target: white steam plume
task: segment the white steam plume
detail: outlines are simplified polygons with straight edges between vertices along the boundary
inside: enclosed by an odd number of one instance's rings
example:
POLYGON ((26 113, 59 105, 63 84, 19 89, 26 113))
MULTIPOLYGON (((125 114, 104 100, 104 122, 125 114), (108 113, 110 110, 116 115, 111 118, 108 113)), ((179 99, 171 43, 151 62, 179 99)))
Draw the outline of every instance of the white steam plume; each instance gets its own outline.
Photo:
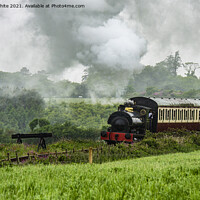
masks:
POLYGON ((38 27, 42 35, 46 35, 48 38, 48 47, 51 59, 48 65, 48 71, 51 73, 58 74, 75 65, 73 63, 79 63, 92 68, 95 73, 93 77, 94 80, 89 80, 91 93, 100 93, 106 95, 110 93, 113 90, 120 94, 120 92, 126 84, 134 69, 140 68, 140 58, 146 53, 146 41, 135 33, 134 29, 130 28, 129 24, 125 22, 120 14, 122 12, 127 1, 101 0, 89 0, 81 1, 76 1, 76 4, 85 4, 86 8, 82 9, 68 9, 67 11, 63 9, 49 9, 43 10, 39 9, 31 10, 34 16, 33 25, 38 27), (117 70, 113 74, 112 70, 117 70), (121 79, 120 84, 117 79, 121 79), (105 74, 106 70, 110 70, 105 74), (112 75, 108 75, 109 71, 112 75))
POLYGON ((80 27, 77 35, 79 40, 84 46, 83 50, 76 55, 81 61, 87 65, 100 66, 105 66, 110 67, 114 69, 132 70, 137 68, 141 65, 138 64, 142 55, 146 52, 146 44, 145 40, 139 37, 121 20, 112 18, 102 25, 97 27, 85 26, 80 27))
POLYGON ((184 62, 191 61, 196 62, 200 62, 199 58, 200 54, 199 49, 200 39, 199 35, 200 31, 199 20, 200 22, 200 1, 192 0, 133 0, 135 1, 130 1, 130 3, 123 12, 126 17, 127 21, 133 25, 135 29, 139 31, 148 42, 148 49, 147 53, 143 58, 143 63, 148 64, 154 65, 155 63, 165 59, 167 56, 176 51, 179 50, 181 56, 184 62))
POLYGON ((48 66, 49 71, 55 73, 62 72, 64 69, 72 66, 74 62, 79 62, 87 66, 97 67, 95 65, 115 68, 119 68, 132 70, 138 67, 140 57, 146 52, 146 44, 144 39, 142 39, 135 34, 133 29, 128 26, 119 15, 124 8, 125 2, 121 0, 117 2, 113 0, 87 0, 83 1, 79 0, 75 4, 85 4, 86 8, 82 9, 54 10, 42 10, 36 9, 32 11, 34 16, 34 25, 37 25, 41 32, 49 38, 49 44, 48 48, 51 56, 51 60, 48 66))
MULTIPOLYGON (((48 37, 40 33, 39 30, 31 26, 30 22, 34 17, 32 13, 25 9, 10 9, 0 8, 0 45, 1 49, 0 58, 0 70, 13 72, 19 70, 23 67, 29 68, 34 72, 44 69, 48 66, 49 58, 49 53, 47 49, 48 37)), ((8 0, 4 1, 1 0, 0 3, 9 4, 11 1, 8 0)), ((21 1, 16 1, 17 4, 21 1)))

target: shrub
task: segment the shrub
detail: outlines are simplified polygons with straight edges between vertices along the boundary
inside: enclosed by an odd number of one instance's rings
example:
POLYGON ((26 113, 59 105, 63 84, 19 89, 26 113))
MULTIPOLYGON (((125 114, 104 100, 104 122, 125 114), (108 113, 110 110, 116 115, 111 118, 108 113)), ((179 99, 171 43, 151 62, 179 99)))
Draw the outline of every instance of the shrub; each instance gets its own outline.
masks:
POLYGON ((148 145, 148 147, 158 148, 159 146, 159 142, 154 138, 148 138, 143 140, 142 139, 141 144, 148 145))
POLYGON ((200 146, 200 135, 194 134, 192 134, 189 138, 192 142, 193 143, 199 146, 200 146))

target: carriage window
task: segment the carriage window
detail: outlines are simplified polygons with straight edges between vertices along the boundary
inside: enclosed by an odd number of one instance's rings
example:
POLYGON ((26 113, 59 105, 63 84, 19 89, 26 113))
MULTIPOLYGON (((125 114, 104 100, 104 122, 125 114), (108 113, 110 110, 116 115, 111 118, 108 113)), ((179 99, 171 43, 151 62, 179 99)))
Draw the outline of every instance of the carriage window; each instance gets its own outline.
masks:
POLYGON ((172 120, 174 120, 174 110, 172 108, 171 112, 172 110, 172 120))
POLYGON ((176 120, 176 110, 173 110, 172 115, 174 120, 176 120))
POLYGON ((167 120, 169 120, 169 116, 170 112, 168 109, 167 114, 167 120))
POLYGON ((165 114, 166 117, 166 120, 169 120, 169 110, 167 109, 165 110, 166 114, 165 112, 166 116, 165 114))
POLYGON ((190 112, 190 120, 194 120, 194 110, 191 109, 190 112))
POLYGON ((163 109, 163 120, 165 120, 165 109, 163 109))
POLYGON ((200 119, 200 110, 199 112, 199 121, 200 119))
POLYGON ((194 120, 194 113, 195 115, 194 110, 192 110, 191 114, 190 117, 191 115, 191 120, 194 120))
POLYGON ((185 120, 188 120, 188 110, 186 110, 185 113, 185 120))
POLYGON ((183 120, 183 108, 181 111, 181 120, 183 120))
POLYGON ((170 109, 168 114, 169 118, 170 121, 171 119, 171 109, 170 109))
POLYGON ((176 121, 177 119, 177 108, 174 112, 174 117, 176 121))
POLYGON ((189 111, 188 110, 184 110, 184 120, 188 120, 189 118, 188 119, 189 113, 189 111))
POLYGON ((160 121, 160 116, 161 112, 159 109, 159 119, 160 121))
POLYGON ((180 120, 180 110, 178 108, 178 120, 180 120))
POLYGON ((161 109, 159 109, 159 120, 163 120, 162 119, 163 114, 161 109))
POLYGON ((198 110, 196 108, 196 121, 198 118, 198 110))

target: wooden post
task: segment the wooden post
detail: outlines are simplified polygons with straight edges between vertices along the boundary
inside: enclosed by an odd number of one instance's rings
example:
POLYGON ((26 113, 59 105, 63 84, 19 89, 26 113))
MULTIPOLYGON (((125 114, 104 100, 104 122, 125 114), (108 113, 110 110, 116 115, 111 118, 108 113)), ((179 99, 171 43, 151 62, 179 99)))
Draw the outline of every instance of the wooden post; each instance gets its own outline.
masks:
POLYGON ((16 151, 16 156, 17 164, 19 164, 19 160, 17 152, 16 151))
POLYGON ((8 161, 10 161, 10 158, 9 153, 7 153, 8 161))
POLYGON ((92 164, 92 147, 90 147, 89 150, 89 163, 92 164))
POLYGON ((56 158, 58 158, 57 149, 55 152, 56 158))
POLYGON ((28 161, 30 161, 30 155, 28 151, 27 155, 28 157, 28 161))

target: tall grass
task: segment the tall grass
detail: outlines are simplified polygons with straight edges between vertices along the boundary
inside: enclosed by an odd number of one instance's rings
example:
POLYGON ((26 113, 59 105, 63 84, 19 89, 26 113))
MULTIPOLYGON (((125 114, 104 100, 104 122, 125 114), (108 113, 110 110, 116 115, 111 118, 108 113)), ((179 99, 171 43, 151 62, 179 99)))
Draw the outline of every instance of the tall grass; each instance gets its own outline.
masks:
POLYGON ((200 151, 189 153, 179 153, 153 157, 149 157, 101 164, 95 164, 51 165, 31 165, 25 166, 5 167, 0 169, 0 200, 17 199, 27 199, 62 200, 67 199, 71 200, 79 199, 83 200, 94 199, 103 199, 107 200, 120 199, 175 199, 200 199, 200 186, 199 182, 200 178, 200 151))

